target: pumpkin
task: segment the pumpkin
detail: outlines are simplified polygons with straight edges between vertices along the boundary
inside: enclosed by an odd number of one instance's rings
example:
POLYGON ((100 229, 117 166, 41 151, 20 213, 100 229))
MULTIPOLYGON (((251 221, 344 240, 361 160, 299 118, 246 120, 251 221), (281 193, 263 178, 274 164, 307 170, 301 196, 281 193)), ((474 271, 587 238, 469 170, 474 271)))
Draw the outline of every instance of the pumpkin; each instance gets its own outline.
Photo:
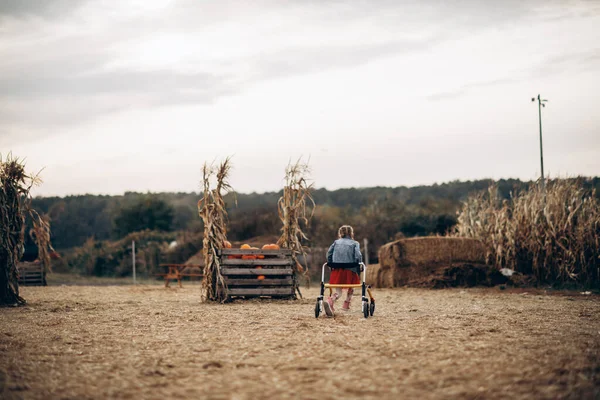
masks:
MULTIPOLYGON (((232 247, 232 243, 226 240, 223 243, 223 247, 227 249, 233 248, 232 247)), ((239 258, 238 256, 234 255, 230 255, 226 258, 230 259, 234 259, 239 258)))
MULTIPOLYGON (((256 257, 258 259, 264 259, 265 257, 265 256, 261 254, 257 254, 256 257)), ((255 250, 259 250, 259 248, 257 247, 251 247, 251 249, 255 250)))
MULTIPOLYGON (((256 259, 256 255, 250 254, 244 254, 239 258, 248 260, 255 259, 256 259)), ((240 249, 249 250, 253 248, 248 244, 243 244, 240 248, 240 249)))
MULTIPOLYGON (((255 257, 254 255, 250 255, 246 254, 241 256, 241 259, 255 259, 255 257)), ((244 249, 246 250, 251 249, 251 246, 248 244, 245 244, 241 245, 240 249, 244 249)))
MULTIPOLYGON (((264 250, 276 250, 280 249, 279 245, 275 244, 266 244, 262 246, 263 251, 264 250)), ((275 258, 278 256, 271 254, 270 254, 266 256, 270 258, 275 258)))

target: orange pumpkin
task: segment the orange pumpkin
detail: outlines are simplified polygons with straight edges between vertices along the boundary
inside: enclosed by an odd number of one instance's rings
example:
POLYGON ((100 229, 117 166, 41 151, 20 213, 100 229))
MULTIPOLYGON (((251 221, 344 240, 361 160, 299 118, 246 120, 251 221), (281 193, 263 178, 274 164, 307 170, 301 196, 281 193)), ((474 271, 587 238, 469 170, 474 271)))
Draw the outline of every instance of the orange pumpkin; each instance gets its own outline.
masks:
MULTIPOLYGON (((257 254, 256 257, 258 259, 264 259, 264 255, 260 254, 257 254)), ((251 247, 251 249, 255 250, 259 250, 259 248, 255 247, 251 247)))
MULTIPOLYGON (((232 243, 227 240, 226 239, 223 243, 223 248, 229 249, 232 248, 232 243)), ((230 255, 226 257, 229 259, 233 259, 238 258, 238 257, 234 255, 230 255)))
MULTIPOLYGON (((265 278, 265 276, 264 275, 261 275, 257 276, 257 279, 260 280, 264 280, 265 278)), ((256 269, 263 269, 263 267, 261 266, 257 266, 256 269)))
MULTIPOLYGON (((226 240, 223 243, 223 247, 227 249, 233 248, 232 247, 232 243, 226 240)), ((234 259, 239 257, 238 256, 232 255, 231 255, 226 258, 230 259, 234 259)))
MULTIPOLYGON (((241 259, 255 259, 255 256, 253 255, 243 255, 242 254, 241 259)), ((248 250, 246 249, 251 249, 251 246, 248 244, 244 244, 242 245, 241 245, 240 249, 243 249, 248 250)))
MULTIPOLYGON (((261 248, 264 250, 276 250, 280 249, 279 245, 275 244, 266 244, 261 248)), ((278 256, 274 255, 270 254, 271 255, 267 255, 267 257, 271 258, 275 258, 278 256)))

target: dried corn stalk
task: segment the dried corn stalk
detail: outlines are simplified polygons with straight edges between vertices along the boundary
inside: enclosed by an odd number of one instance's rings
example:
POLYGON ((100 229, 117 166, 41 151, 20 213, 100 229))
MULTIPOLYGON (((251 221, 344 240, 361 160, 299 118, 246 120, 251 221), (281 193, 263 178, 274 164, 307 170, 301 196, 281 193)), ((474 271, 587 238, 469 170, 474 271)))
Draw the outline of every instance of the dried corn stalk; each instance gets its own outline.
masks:
POLYGON ((49 239, 49 225, 30 207, 31 203, 30 191, 33 186, 41 183, 40 177, 27 175, 22 161, 14 158, 9 154, 6 160, 0 159, 0 305, 21 305, 27 303, 19 294, 17 264, 24 252, 25 217, 29 215, 33 220, 34 228, 48 233, 38 243, 41 256, 48 253, 49 239))
MULTIPOLYGON (((283 248, 292 249, 292 257, 298 266, 300 266, 297 256, 302 255, 306 260, 307 247, 302 245, 302 240, 308 240, 301 227, 301 222, 307 225, 314 212, 315 203, 311 195, 313 185, 308 183, 308 177, 310 170, 308 163, 302 163, 300 159, 294 164, 289 164, 286 169, 285 180, 285 184, 282 195, 278 202, 278 209, 279 217, 283 223, 282 232, 277 244, 283 248)), ((302 272, 300 267, 296 267, 294 277, 294 285, 296 290, 302 298, 297 281, 297 275, 302 272)), ((306 269, 303 276, 308 276, 306 269)))
POLYGON ((488 262, 499 267, 507 267, 526 274, 533 274, 541 282, 563 282, 574 281, 585 285, 600 286, 600 205, 593 191, 584 190, 581 180, 556 179, 549 181, 545 192, 537 185, 533 185, 526 191, 513 195, 509 201, 499 202, 495 186, 490 187, 487 194, 481 194, 470 197, 464 204, 458 218, 456 232, 458 236, 477 238, 483 242, 487 250, 488 262))
POLYGON ((203 252, 205 263, 202 287, 202 301, 217 301, 224 302, 227 298, 227 287, 221 272, 218 254, 227 239, 226 223, 228 218, 223 195, 233 191, 228 181, 231 165, 229 157, 217 167, 205 163, 203 167, 203 197, 198 203, 198 210, 204 224, 203 252), (216 180, 215 188, 211 190, 211 183, 212 179, 216 180))
POLYGON ((51 264, 50 251, 54 251, 51 245, 50 238, 51 235, 50 230, 50 222, 47 214, 41 216, 36 213, 32 214, 33 224, 33 228, 30 230, 29 234, 36 244, 38 249, 38 258, 44 268, 44 274, 51 272, 51 264))

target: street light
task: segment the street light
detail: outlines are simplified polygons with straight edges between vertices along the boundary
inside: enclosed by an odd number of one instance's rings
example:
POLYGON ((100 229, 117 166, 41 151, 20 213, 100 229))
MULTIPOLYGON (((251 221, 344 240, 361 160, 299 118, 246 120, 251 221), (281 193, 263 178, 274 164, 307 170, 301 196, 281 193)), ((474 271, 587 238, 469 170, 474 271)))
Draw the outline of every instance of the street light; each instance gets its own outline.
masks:
MULTIPOLYGON (((538 94, 537 98, 538 102, 539 121, 540 139, 540 150, 541 172, 541 181, 542 189, 546 190, 545 189, 544 170, 543 163, 543 156, 542 135, 542 131, 541 108, 546 106, 543 104, 549 100, 541 99, 540 95, 538 94)), ((532 102, 535 102, 536 98, 532 98, 532 102)))

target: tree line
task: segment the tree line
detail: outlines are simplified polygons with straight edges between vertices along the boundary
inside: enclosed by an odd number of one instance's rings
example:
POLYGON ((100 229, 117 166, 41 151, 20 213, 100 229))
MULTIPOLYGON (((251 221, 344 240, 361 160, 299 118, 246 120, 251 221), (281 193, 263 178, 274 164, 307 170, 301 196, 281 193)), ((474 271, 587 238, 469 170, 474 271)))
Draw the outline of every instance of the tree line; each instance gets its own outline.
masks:
MULTIPOLYGON (((316 204, 313 217, 305 231, 310 240, 309 246, 326 247, 334 238, 340 224, 352 224, 359 239, 365 237, 373 244, 371 257, 376 257, 376 248, 394 238, 444 234, 456 224, 457 212, 468 195, 485 189, 491 184, 490 180, 456 181, 428 186, 352 188, 335 190, 317 189, 311 193, 316 204)), ((129 192, 119 196, 95 195, 81 195, 61 197, 38 197, 33 199, 32 206, 41 214, 46 214, 51 221, 53 246, 59 252, 84 245, 91 237, 96 241, 110 240, 116 241, 133 232, 148 230, 163 232, 175 232, 182 231, 196 233, 202 232, 202 223, 197 213, 197 201, 202 196, 198 193, 144 193, 129 192)), ((277 202, 282 192, 259 193, 227 195, 225 199, 229 216, 228 235, 231 240, 243 240, 258 236, 279 234, 281 224, 277 212, 277 202)), ((512 192, 521 190, 534 183, 511 179, 497 181, 499 194, 508 200, 512 192)), ((26 244, 25 258, 35 258, 36 248, 30 240, 26 244)), ((585 184, 589 189, 600 188, 600 177, 585 179, 585 184)))

